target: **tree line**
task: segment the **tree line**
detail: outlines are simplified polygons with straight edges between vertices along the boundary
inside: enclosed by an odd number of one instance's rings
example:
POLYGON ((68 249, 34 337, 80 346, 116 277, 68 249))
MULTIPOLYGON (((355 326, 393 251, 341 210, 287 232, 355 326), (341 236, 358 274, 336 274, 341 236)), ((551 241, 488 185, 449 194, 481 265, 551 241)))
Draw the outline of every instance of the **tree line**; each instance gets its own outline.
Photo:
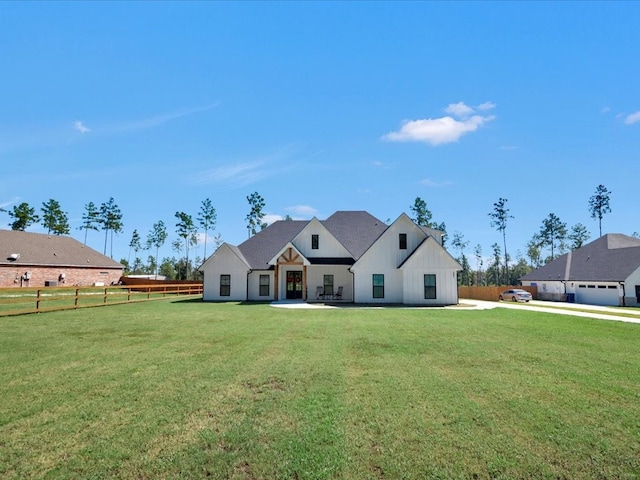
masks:
MULTIPOLYGON (((574 250, 584 245, 590 239, 590 233, 585 225, 578 223, 569 228, 554 212, 543 219, 539 231, 535 233, 526 245, 526 260, 519 252, 514 263, 507 250, 507 227, 510 220, 514 218, 510 213, 506 198, 500 198, 493 205, 493 210, 488 213, 490 224, 500 233, 502 244, 495 242, 491 245, 491 263, 485 267, 481 244, 477 244, 472 251, 476 262, 474 270, 471 266, 464 250, 470 245, 459 231, 454 233, 451 246, 459 252, 457 259, 463 268, 457 280, 462 285, 516 285, 522 276, 547 263, 570 250, 574 250)), ((598 221, 599 236, 602 236, 602 221, 605 215, 611 212, 610 202, 611 192, 603 185, 598 185, 595 192, 588 200, 588 210, 592 218, 598 221)), ((633 236, 639 236, 634 232, 633 236)))
MULTIPOLYGON (((215 229, 217 213, 211 199, 207 198, 201 202, 199 210, 195 216, 183 211, 175 211, 175 233, 178 238, 171 243, 172 248, 179 256, 158 258, 160 249, 165 245, 169 237, 169 227, 161 220, 155 222, 145 238, 136 228, 133 232, 129 245, 129 256, 120 260, 125 268, 125 274, 162 275, 170 279, 201 279, 196 267, 204 260, 200 257, 190 258, 191 249, 199 244, 199 233, 204 236, 204 259, 206 259, 210 235, 215 229), (145 262, 141 257, 141 252, 149 252, 145 262), (134 255, 133 263, 131 259, 132 251, 134 255)), ((49 235, 68 235, 71 231, 68 214, 54 198, 42 203, 39 212, 25 201, 8 209, 0 209, 10 216, 9 228, 16 231, 23 231, 34 225, 42 225, 49 235)), ((113 257, 113 249, 114 237, 123 232, 124 226, 122 212, 112 196, 108 200, 98 205, 92 201, 84 205, 81 225, 77 228, 84 231, 84 244, 86 245, 89 231, 104 231, 103 254, 113 257)), ((267 226, 263 220, 265 203, 264 198, 255 192, 247 197, 250 209, 246 218, 249 235, 253 235, 267 226)), ((218 246, 223 242, 219 234, 213 237, 214 244, 218 246)))
MULTIPOLYGON (((501 237, 501 244, 495 241, 491 246, 490 263, 484 267, 485 257, 480 244, 476 244, 473 249, 474 268, 466 254, 469 243, 461 232, 453 232, 450 246, 458 252, 457 260, 463 267, 458 279, 460 284, 467 285, 517 284, 520 277, 571 249, 580 248, 591 236, 584 224, 578 223, 570 228, 555 214, 551 213, 543 220, 540 228, 526 245, 526 260, 519 252, 514 263, 507 250, 507 226, 513 217, 507 205, 509 199, 499 198, 489 213, 490 225, 498 231, 501 237), (549 255, 543 254, 546 248, 549 255)), ((206 198, 201 202, 199 210, 195 216, 182 211, 175 212, 175 233, 177 238, 170 244, 178 256, 158 258, 160 249, 164 246, 169 236, 168 226, 161 220, 155 222, 145 238, 135 228, 129 243, 129 256, 120 260, 127 274, 161 275, 171 279, 201 279, 196 267, 203 261, 201 257, 190 258, 190 252, 199 242, 199 232, 204 236, 204 259, 206 259, 210 233, 216 230, 217 212, 210 199, 206 198), (141 252, 148 252, 146 263, 141 257, 141 252), (132 251, 135 258, 131 262, 132 251)), ((23 202, 9 210, 1 209, 11 217, 10 229, 23 231, 30 226, 39 223, 46 229, 48 234, 65 235, 70 233, 68 215, 54 198, 42 203, 39 215, 28 203, 23 202)), ((89 230, 104 231, 103 255, 107 254, 107 247, 113 259, 113 238, 124 230, 123 214, 112 196, 100 205, 90 202, 85 205, 79 230, 84 230, 84 244, 86 245, 89 230)), ((257 191, 246 197, 250 210, 245 219, 249 238, 266 227, 264 220, 265 200, 257 191)), ((410 207, 415 224, 439 230, 443 233, 443 247, 448 240, 446 223, 434 221, 432 213, 423 199, 418 196, 410 207)), ((610 193, 604 185, 599 185, 588 201, 588 208, 592 218, 597 219, 600 236, 602 234, 602 219, 610 211, 610 193)), ((221 234, 212 237, 216 247, 222 243, 221 234)))

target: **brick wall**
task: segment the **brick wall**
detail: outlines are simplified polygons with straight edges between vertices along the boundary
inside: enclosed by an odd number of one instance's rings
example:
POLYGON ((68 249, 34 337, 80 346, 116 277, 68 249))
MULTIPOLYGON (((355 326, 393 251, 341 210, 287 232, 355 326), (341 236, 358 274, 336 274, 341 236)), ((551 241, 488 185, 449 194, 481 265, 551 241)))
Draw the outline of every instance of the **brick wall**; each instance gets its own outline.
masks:
POLYGON ((58 282, 58 286, 89 286, 95 283, 101 283, 108 285, 118 282, 122 274, 122 269, 96 268, 48 267, 42 267, 23 265, 6 265, 0 267, 0 287, 40 287, 44 286, 46 281, 53 281, 58 282), (26 271, 31 272, 31 277, 29 281, 22 279, 26 271), (59 278, 64 273, 64 279, 59 278))

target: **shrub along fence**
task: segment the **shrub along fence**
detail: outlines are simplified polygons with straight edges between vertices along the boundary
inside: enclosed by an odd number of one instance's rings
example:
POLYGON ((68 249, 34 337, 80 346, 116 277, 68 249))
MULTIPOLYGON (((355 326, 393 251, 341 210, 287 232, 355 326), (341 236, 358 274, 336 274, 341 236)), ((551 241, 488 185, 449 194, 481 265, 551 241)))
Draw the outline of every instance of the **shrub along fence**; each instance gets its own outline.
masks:
POLYGON ((168 298, 166 296, 191 295, 202 295, 203 289, 202 283, 174 283, 164 282, 162 283, 111 286, 105 287, 58 287, 22 288, 8 288, 0 289, 0 316, 16 315, 49 311, 64 310, 111 305, 168 298))
POLYGON ((511 289, 522 289, 527 291, 532 294, 533 299, 537 299, 537 286, 459 286, 458 292, 460 298, 464 298, 491 301, 499 301, 499 295, 506 290, 511 289))

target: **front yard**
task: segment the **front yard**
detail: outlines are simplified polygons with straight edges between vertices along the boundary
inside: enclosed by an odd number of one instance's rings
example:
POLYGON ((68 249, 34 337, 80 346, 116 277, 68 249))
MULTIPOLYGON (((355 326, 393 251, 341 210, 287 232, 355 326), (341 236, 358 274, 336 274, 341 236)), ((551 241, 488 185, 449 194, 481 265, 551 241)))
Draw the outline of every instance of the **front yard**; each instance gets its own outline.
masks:
POLYGON ((169 300, 0 319, 0 478, 187 478, 290 479, 335 478, 638 478, 640 468, 640 325, 503 309, 476 311, 428 309, 278 309, 267 305, 209 304, 196 300, 169 300))

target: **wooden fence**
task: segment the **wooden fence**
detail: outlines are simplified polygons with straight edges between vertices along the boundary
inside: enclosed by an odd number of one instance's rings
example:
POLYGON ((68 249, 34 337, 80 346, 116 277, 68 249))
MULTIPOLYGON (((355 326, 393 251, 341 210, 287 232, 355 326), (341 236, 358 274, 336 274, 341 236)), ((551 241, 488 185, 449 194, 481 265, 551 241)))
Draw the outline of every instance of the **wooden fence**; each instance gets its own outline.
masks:
POLYGON ((537 286, 460 286, 458 290, 459 298, 464 298, 491 301, 499 301, 499 295, 506 290, 516 288, 525 290, 532 294, 533 299, 537 299, 537 286))
POLYGON ((202 295, 203 289, 202 283, 182 283, 176 284, 166 282, 162 284, 155 283, 146 285, 142 284, 101 287, 51 287, 29 288, 8 288, 0 289, 0 316, 17 315, 50 311, 64 310, 120 304, 161 299, 171 296, 193 295, 202 295))

